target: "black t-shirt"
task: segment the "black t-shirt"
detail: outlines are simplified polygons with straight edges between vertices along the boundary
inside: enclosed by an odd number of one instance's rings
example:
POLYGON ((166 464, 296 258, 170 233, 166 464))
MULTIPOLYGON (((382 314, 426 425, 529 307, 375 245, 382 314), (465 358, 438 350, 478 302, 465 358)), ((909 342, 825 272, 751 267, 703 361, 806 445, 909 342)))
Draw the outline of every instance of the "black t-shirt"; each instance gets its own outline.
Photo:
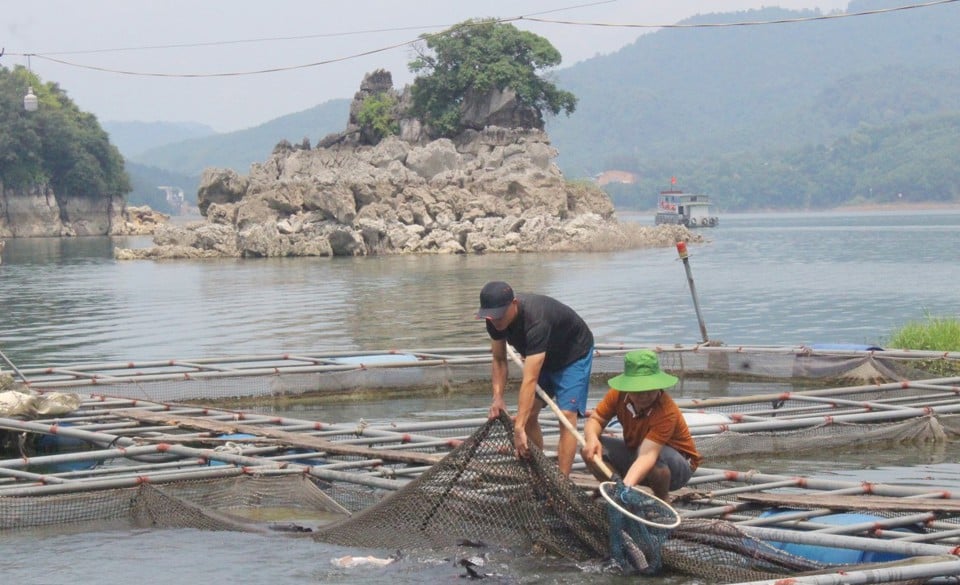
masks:
POLYGON ((486 325, 488 333, 492 339, 504 339, 524 357, 546 352, 543 370, 557 371, 583 357, 593 348, 594 342, 592 332, 580 316, 568 306, 548 296, 528 293, 520 293, 516 295, 519 302, 518 315, 505 331, 497 331, 488 319, 486 325))

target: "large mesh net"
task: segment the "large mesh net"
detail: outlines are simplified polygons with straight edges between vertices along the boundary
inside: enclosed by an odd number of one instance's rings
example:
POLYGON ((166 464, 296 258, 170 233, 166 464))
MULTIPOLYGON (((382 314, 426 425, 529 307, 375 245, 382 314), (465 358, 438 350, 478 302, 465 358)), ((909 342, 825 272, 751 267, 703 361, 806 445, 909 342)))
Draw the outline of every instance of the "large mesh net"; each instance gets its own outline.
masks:
MULTIPOLYGON (((323 481, 293 470, 261 470, 251 474, 242 468, 224 465, 214 470, 236 475, 206 479, 176 479, 118 488, 98 484, 80 492, 0 497, 0 530, 122 520, 139 527, 270 532, 309 534, 319 542, 362 548, 441 552, 456 546, 490 546, 520 554, 541 553, 574 560, 606 561, 617 558, 625 571, 652 574, 656 572, 682 573, 710 583, 730 583, 768 579, 830 569, 823 563, 801 558, 752 537, 729 521, 686 518, 670 531, 637 530, 629 519, 612 520, 608 505, 588 487, 578 486, 560 473, 555 462, 533 447, 530 458, 516 458, 513 443, 513 422, 505 415, 482 424, 469 438, 405 486, 383 498, 386 492, 341 481, 323 481), (361 509, 350 516, 345 508, 361 509), (308 517, 315 528, 304 528, 308 517)), ((654 520, 664 524, 670 519, 654 515, 654 520)))
POLYGON ((48 526, 78 525, 88 523, 102 524, 120 521, 137 527, 182 528, 260 532, 269 530, 274 523, 282 528, 295 522, 266 522, 263 515, 268 510, 284 510, 286 518, 301 520, 307 517, 326 522, 345 513, 345 509, 324 492, 313 480, 300 474, 284 474, 275 476, 241 475, 234 477, 170 482, 156 485, 145 483, 136 487, 110 488, 54 495, 0 497, 0 531, 48 526))
MULTIPOLYGON (((772 579, 828 569, 821 563, 797 557, 750 536, 731 521, 694 519, 697 510, 685 509, 683 522, 669 533, 638 530, 630 520, 616 519, 606 504, 581 480, 579 487, 560 474, 554 462, 537 449, 528 460, 514 455, 511 420, 502 417, 481 424, 475 419, 405 428, 386 425, 325 425, 246 414, 239 418, 212 411, 184 408, 199 434, 187 440, 198 441, 207 433, 226 431, 201 417, 231 421, 231 431, 258 433, 274 442, 247 446, 251 454, 267 447, 315 451, 316 458, 284 473, 244 467, 254 462, 225 460, 213 468, 191 469, 183 459, 168 464, 184 477, 216 472, 233 473, 229 478, 160 480, 160 460, 128 473, 150 473, 149 484, 117 488, 105 466, 57 485, 59 478, 43 478, 45 485, 24 485, 19 491, 38 495, 0 495, 0 530, 118 520, 139 526, 256 531, 287 526, 276 518, 294 519, 299 527, 301 515, 319 516, 313 534, 318 541, 361 548, 422 549, 434 551, 464 543, 481 543, 525 551, 541 551, 567 559, 616 559, 626 571, 683 573, 712 584, 772 579), (444 452, 471 431, 475 431, 440 462, 407 461, 396 456, 397 450, 444 452), (295 437, 291 429, 308 429, 321 433, 326 443, 295 437), (369 444, 380 454, 349 452, 339 442, 369 444), (383 462, 369 459, 391 453, 383 462)), ((882 442, 944 442, 960 435, 955 397, 956 379, 889 384, 890 379, 914 377, 915 371, 895 358, 824 356, 790 350, 713 351, 718 347, 689 351, 661 350, 664 369, 728 380, 747 378, 792 380, 755 399, 725 387, 718 398, 689 400, 683 407, 750 423, 759 431, 710 430, 696 435, 698 449, 710 459, 776 452, 795 452, 806 446, 821 449, 882 442), (796 392, 793 382, 802 377, 840 379, 865 386, 796 392)), ((109 399, 110 407, 86 402, 75 424, 100 431, 101 416, 122 417, 149 425, 139 430, 148 437, 162 429, 166 441, 182 431, 165 406, 161 419, 148 418, 140 409, 144 398, 213 399, 230 397, 296 395, 373 385, 446 385, 488 374, 490 365, 465 359, 455 367, 443 359, 411 369, 364 369, 283 372, 256 367, 243 374, 207 371, 183 364, 177 378, 151 379, 150 374, 109 385, 132 402, 109 399)), ((620 371, 621 350, 596 359, 596 371, 620 371)), ((19 473, 20 463, 11 459, 9 476, 37 481, 35 467, 19 473)), ((726 518, 738 522, 750 518, 748 505, 740 502, 726 518)), ((545 430, 553 438, 558 427, 545 415, 545 430)), ((10 425, 9 438, 20 438, 17 425, 10 425)), ((12 445, 23 458, 31 454, 21 445, 12 445)), ((712 498, 718 494, 698 484, 712 498)))
MULTIPOLYGON (((799 572, 824 569, 824 564, 794 556, 747 535, 733 524, 720 520, 685 520, 673 529, 641 528, 629 518, 610 519, 609 508, 605 502, 560 474, 556 465, 533 446, 529 459, 518 459, 513 452, 512 423, 505 415, 487 422, 456 450, 401 490, 353 516, 320 529, 314 536, 318 541, 352 547, 439 551, 464 543, 482 543, 492 546, 511 547, 521 553, 538 551, 573 559, 616 559, 625 571, 655 574, 664 571, 688 574, 715 584, 775 578, 799 572)), ((664 512, 652 511, 654 524, 667 524, 670 519, 664 512)), ((632 511, 652 516, 632 505, 632 511)))
POLYGON ((513 424, 505 414, 483 425, 461 445, 403 489, 346 520, 320 530, 315 537, 319 540, 341 545, 370 548, 435 549, 447 547, 458 541, 484 542, 509 547, 532 547, 570 559, 602 558, 608 555, 606 514, 588 494, 560 474, 558 468, 534 447, 529 458, 519 459, 514 455, 513 424))
POLYGON ((660 572, 662 565, 661 549, 664 542, 680 521, 679 515, 668 504, 635 488, 628 488, 620 481, 602 483, 599 488, 601 494, 610 505, 608 510, 609 522, 610 547, 613 557, 622 568, 632 568, 642 574, 656 574, 660 572))
MULTIPOLYGON (((386 354, 370 352, 338 352, 308 355, 240 356, 216 359, 164 360, 155 362, 65 365, 61 367, 21 370, 31 381, 31 388, 42 391, 69 390, 94 386, 109 396, 161 401, 224 400, 271 396, 296 396, 323 393, 354 392, 359 388, 418 388, 445 387, 485 379, 489 374, 489 347, 437 350, 396 350, 386 354)), ((644 346, 657 351, 664 371, 713 380, 781 380, 794 382, 830 380, 845 383, 875 383, 909 378, 916 379, 960 373, 960 353, 884 351, 834 351, 803 347, 762 347, 726 346, 722 345, 644 346)), ((624 353, 634 348, 617 344, 598 344, 592 372, 602 376, 621 372, 624 353)))
POLYGON ((777 578, 786 575, 796 575, 800 573, 821 571, 825 568, 823 564, 786 553, 760 540, 747 535, 732 523, 721 520, 707 520, 685 519, 664 544, 661 551, 664 566, 672 571, 706 579, 708 583, 722 583, 745 582, 777 578))
POLYGON ((696 436, 697 451, 712 461, 746 455, 773 455, 779 453, 821 452, 832 449, 876 448, 882 444, 897 444, 940 443, 960 437, 960 415, 932 415, 894 422, 867 424, 836 422, 826 422, 803 429, 745 433, 728 430, 717 434, 696 436))

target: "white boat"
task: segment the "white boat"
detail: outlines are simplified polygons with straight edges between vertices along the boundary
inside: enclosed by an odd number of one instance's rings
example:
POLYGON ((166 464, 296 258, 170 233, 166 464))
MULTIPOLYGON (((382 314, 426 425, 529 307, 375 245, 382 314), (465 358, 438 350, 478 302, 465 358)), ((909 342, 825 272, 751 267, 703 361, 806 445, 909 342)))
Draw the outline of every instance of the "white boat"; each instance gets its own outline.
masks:
POLYGON ((671 189, 662 191, 659 196, 657 211, 655 218, 655 225, 670 224, 679 224, 690 228, 709 227, 718 226, 719 220, 713 209, 709 196, 700 194, 690 194, 671 189))

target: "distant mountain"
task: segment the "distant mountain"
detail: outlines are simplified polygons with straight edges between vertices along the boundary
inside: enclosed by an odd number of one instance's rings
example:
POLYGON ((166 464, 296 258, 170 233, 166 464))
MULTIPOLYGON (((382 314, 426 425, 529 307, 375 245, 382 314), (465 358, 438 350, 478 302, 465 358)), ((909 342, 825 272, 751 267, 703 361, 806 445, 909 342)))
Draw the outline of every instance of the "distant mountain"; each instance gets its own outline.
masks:
POLYGON ((131 181, 132 191, 127 197, 128 204, 134 206, 148 205, 153 209, 160 212, 170 214, 177 214, 181 210, 170 205, 166 198, 166 191, 159 188, 163 186, 169 187, 174 190, 181 190, 187 203, 195 207, 197 203, 196 196, 200 179, 199 174, 193 176, 139 164, 126 159, 125 169, 131 181))
POLYGON ((161 145, 129 157, 134 162, 191 176, 199 176, 206 167, 231 168, 245 175, 252 163, 267 160, 277 143, 284 139, 295 144, 301 143, 305 138, 314 144, 329 133, 343 130, 347 124, 350 99, 339 99, 329 101, 309 109, 281 117, 252 128, 234 132, 214 135, 161 145))
POLYGON ((212 128, 198 123, 189 122, 179 123, 171 122, 107 121, 101 123, 101 127, 108 133, 111 143, 117 147, 125 158, 130 158, 138 155, 152 148, 175 142, 204 137, 217 134, 212 128))
MULTIPOLYGON (((648 208, 656 203, 656 192, 677 175, 684 190, 710 193, 721 210, 828 207, 854 200, 888 201, 893 200, 960 201, 960 138, 955 131, 960 115, 960 34, 960 4, 947 4, 876 14, 769 25, 664 29, 645 35, 616 53, 600 56, 552 73, 554 82, 580 99, 574 115, 548 118, 547 131, 559 152, 558 163, 568 178, 592 177, 610 168, 627 171, 640 179, 635 184, 616 186, 611 193, 617 206, 648 208)), ((299 144, 306 136, 314 145, 322 136, 345 128, 350 101, 336 100, 241 131, 158 146, 133 157, 136 162, 195 178, 207 167, 229 167, 245 174, 251 163, 265 160, 281 138, 299 144)), ((682 22, 687 25, 792 20, 822 15, 818 12, 765 8, 741 12, 700 15, 682 22)), ((846 12, 853 13, 905 6, 906 0, 852 0, 846 12)))
MULTIPOLYGON (((940 114, 959 109, 957 57, 960 53, 960 11, 955 4, 855 17, 774 25, 715 28, 664 29, 644 36, 618 52, 589 60, 555 73, 558 84, 580 98, 574 116, 551 119, 547 126, 553 143, 560 150, 559 165, 571 176, 590 176, 604 169, 636 165, 638 161, 677 161, 725 154, 829 143, 864 124, 899 123, 909 116, 940 114)), ((814 16, 816 12, 766 8, 734 13, 700 15, 682 22, 686 25, 793 19, 814 16)), ((848 13, 905 5, 903 0, 861 0, 849 3, 848 13)))

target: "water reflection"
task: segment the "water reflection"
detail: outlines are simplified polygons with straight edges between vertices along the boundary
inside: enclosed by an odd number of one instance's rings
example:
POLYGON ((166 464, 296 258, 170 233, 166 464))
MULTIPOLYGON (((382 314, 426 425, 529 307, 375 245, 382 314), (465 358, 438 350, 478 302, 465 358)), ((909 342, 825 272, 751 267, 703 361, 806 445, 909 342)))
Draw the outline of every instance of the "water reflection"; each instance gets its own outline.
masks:
MULTIPOLYGON (((482 325, 473 319, 479 288, 490 279, 506 279, 518 290, 541 292, 564 300, 582 314, 601 342, 646 343, 694 343, 701 338, 684 270, 673 247, 608 253, 506 254, 479 256, 407 256, 372 258, 278 258, 116 262, 112 257, 113 246, 136 247, 149 244, 149 238, 94 238, 8 240, 0 272, 0 346, 21 365, 360 349, 474 347, 488 343, 482 325)), ((960 313, 955 287, 960 275, 953 251, 960 248, 960 213, 940 212, 923 214, 792 214, 729 216, 718 229, 706 231, 707 243, 690 246, 691 265, 709 338, 735 345, 786 344, 825 342, 878 344, 905 320, 960 313)))
MULTIPOLYGON (((673 249, 637 250, 604 254, 545 254, 322 259, 310 258, 152 262, 115 262, 112 246, 137 247, 143 240, 78 238, 8 240, 0 270, 0 347, 18 366, 328 350, 486 346, 483 326, 473 319, 479 288, 489 279, 507 279, 518 289, 556 295, 579 310, 602 342, 693 342, 700 339, 684 273, 673 249)), ((904 320, 932 314, 960 314, 956 285, 960 278, 954 250, 960 249, 960 213, 845 215, 767 215, 726 217, 705 245, 691 246, 691 261, 709 334, 732 344, 788 344, 814 342, 874 343, 904 320)), ((51 573, 79 582, 126 583, 161 574, 157 581, 214 581, 309 583, 361 582, 387 584, 460 581, 461 570, 449 559, 412 558, 383 569, 353 573, 332 567, 329 559, 349 553, 390 555, 393 551, 346 551, 305 540, 278 540, 270 536, 192 531, 123 530, 79 535, 4 534, 4 580, 25 584, 49 582, 51 573), (263 551, 270 549, 270 563, 263 562, 263 551)), ((709 463, 772 473, 826 475, 846 479, 960 486, 960 446, 948 444, 901 447, 885 445, 865 449, 709 463)), ((480 386, 432 396, 388 397, 336 404, 264 405, 258 411, 319 421, 391 421, 483 417, 490 403, 489 388, 480 386)), ((490 569, 504 575, 500 582, 626 583, 634 580, 543 558, 508 559, 493 555, 490 569)), ((680 398, 730 396, 783 391, 779 384, 745 385, 722 380, 683 380, 671 393, 680 398)), ((681 577, 644 580, 654 585, 688 585, 695 581, 681 577)), ((591 387, 590 404, 596 404, 606 387, 601 382, 591 387)))

